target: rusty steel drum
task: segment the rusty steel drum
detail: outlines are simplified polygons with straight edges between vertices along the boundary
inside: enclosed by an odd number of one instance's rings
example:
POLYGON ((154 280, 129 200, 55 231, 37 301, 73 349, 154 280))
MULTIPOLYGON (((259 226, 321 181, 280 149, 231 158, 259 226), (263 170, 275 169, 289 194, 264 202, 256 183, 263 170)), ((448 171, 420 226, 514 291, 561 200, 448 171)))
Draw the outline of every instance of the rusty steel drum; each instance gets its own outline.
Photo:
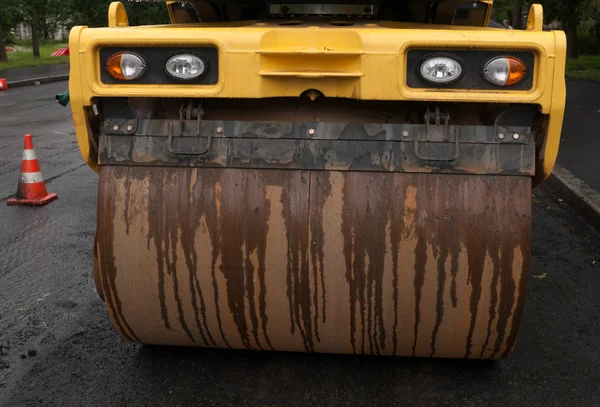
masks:
POLYGON ((531 178, 525 176, 438 174, 421 173, 122 166, 112 165, 100 168, 98 226, 95 251, 95 279, 117 331, 129 341, 153 344, 359 354, 497 359, 509 355, 516 342, 524 306, 531 242, 531 178))

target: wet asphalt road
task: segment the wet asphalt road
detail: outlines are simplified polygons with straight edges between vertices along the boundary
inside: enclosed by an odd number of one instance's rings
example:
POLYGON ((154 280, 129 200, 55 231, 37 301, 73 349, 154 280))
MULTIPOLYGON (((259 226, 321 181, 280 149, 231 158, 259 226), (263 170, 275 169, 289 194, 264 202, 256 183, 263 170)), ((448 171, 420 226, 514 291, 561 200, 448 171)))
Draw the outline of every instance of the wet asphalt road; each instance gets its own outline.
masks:
POLYGON ((144 347, 125 343, 113 330, 104 307, 94 292, 91 276, 91 252, 95 223, 96 175, 82 164, 74 139, 69 111, 52 102, 55 93, 64 91, 66 82, 0 92, 0 204, 0 384, 0 406, 194 406, 385 406, 389 405, 544 406, 600 406, 600 235, 544 188, 535 189, 532 262, 527 304, 519 343, 511 358, 495 363, 471 361, 437 360, 175 348, 144 347), (48 189, 59 194, 58 200, 43 208, 7 207, 3 200, 15 191, 21 151, 22 133, 31 132, 44 175, 49 178, 48 189))
POLYGON ((32 67, 5 69, 4 70, 0 69, 0 77, 6 78, 9 83, 16 81, 29 80, 36 78, 42 78, 55 76, 68 75, 70 67, 68 63, 68 58, 62 58, 66 62, 55 65, 44 65, 36 67, 32 67))
POLYGON ((565 167, 596 190, 600 191, 600 161, 597 156, 600 149, 599 125, 600 121, 600 82, 567 79, 567 103, 561 140, 558 163, 565 167))

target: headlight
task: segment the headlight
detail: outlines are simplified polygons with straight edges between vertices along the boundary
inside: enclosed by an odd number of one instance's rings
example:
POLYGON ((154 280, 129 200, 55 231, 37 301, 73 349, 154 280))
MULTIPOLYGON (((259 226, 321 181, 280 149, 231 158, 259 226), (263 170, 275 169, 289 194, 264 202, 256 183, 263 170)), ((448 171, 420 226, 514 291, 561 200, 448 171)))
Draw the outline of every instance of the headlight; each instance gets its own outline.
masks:
POLYGON ((111 76, 117 79, 126 80, 132 80, 140 77, 146 72, 146 62, 142 57, 136 54, 125 52, 118 52, 110 57, 107 61, 107 65, 106 67, 111 76))
POLYGON ((483 69, 483 77, 490 83, 500 86, 510 86, 518 83, 523 80, 527 72, 525 64, 519 59, 512 57, 501 57, 492 59, 486 63, 483 69))
POLYGON ((168 74, 176 79, 189 80, 197 78, 204 74, 207 67, 205 62, 201 57, 191 54, 177 54, 170 58, 167 62, 165 67, 168 74))
POLYGON ((434 84, 445 85, 457 81, 461 76, 463 72, 463 68, 459 61, 448 56, 434 56, 428 58, 423 61, 420 67, 420 73, 423 79, 434 84))

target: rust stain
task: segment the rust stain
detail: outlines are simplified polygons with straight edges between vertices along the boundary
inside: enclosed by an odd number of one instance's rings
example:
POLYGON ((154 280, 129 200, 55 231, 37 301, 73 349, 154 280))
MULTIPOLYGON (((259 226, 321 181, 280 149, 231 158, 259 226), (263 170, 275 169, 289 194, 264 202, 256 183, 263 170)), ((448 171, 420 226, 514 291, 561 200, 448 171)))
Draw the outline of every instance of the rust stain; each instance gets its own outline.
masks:
MULTIPOLYGON (((309 286, 310 286, 308 267, 308 231, 307 227, 308 215, 308 194, 303 196, 288 188, 284 188, 281 197, 281 202, 283 206, 283 215, 288 245, 287 254, 286 280, 288 284, 286 292, 288 299, 291 325, 290 331, 293 335, 297 327, 302 337, 305 350, 313 353, 315 338, 312 333, 316 331, 311 315, 309 286)), ((300 173, 300 182, 302 189, 308 193, 310 189, 308 172, 300 173)))
MULTIPOLYGON (((221 241, 217 243, 220 247, 221 257, 220 270, 226 279, 227 295, 227 302, 242 342, 246 348, 250 349, 254 348, 249 339, 252 333, 258 348, 262 348, 258 339, 258 326, 252 281, 255 273, 255 268, 249 259, 249 251, 258 249, 258 243, 252 235, 248 236, 248 228, 251 224, 257 235, 266 235, 266 222, 265 213, 269 211, 268 202, 263 202, 260 208, 252 204, 256 202, 255 194, 264 195, 264 187, 259 184, 249 185, 253 181, 248 173, 234 179, 230 172, 224 172, 218 184, 229 186, 227 193, 222 193, 220 203, 219 229, 221 241), (251 210, 247 212, 239 210, 241 205, 249 205, 251 210), (245 310, 245 299, 248 294, 249 310, 245 310), (245 222, 244 215, 249 215, 251 222, 245 222), (245 312, 249 312, 248 319, 245 312)), ((258 252, 258 259, 264 258, 264 251, 258 252)))
MULTIPOLYGON (((521 269, 529 271, 529 247, 523 247, 521 242, 531 242, 531 231, 529 227, 524 227, 522 223, 512 222, 508 225, 512 239, 503 239, 501 263, 502 272, 501 283, 501 295, 499 307, 499 315, 497 327, 498 336, 504 340, 496 340, 492 357, 493 358, 499 355, 503 344, 508 345, 502 354, 503 358, 509 355, 516 341, 522 317, 525 301, 524 301, 527 279, 521 272, 518 288, 514 278, 514 252, 519 249, 527 254, 521 256, 521 269), (508 327, 510 335, 506 338, 508 327), (511 327, 507 325, 510 319, 511 327)), ((520 184, 519 190, 505 196, 507 203, 505 207, 512 208, 511 217, 516 218, 530 216, 531 202, 522 198, 523 194, 529 192, 520 184)))
MULTIPOLYGON (((350 336, 354 353, 380 354, 386 350, 386 339, 387 331, 384 324, 383 307, 383 278, 386 244, 386 227, 393 203, 386 198, 393 188, 392 177, 370 174, 348 172, 344 174, 343 199, 341 217, 346 269, 346 280, 348 284, 350 305, 350 336), (360 349, 358 349, 355 337, 357 333, 356 316, 357 306, 359 311, 360 327, 360 349), (368 343, 368 349, 365 348, 365 337, 368 343)), ((397 216, 393 216, 392 222, 397 221, 397 216)))
POLYGON ((483 358, 486 351, 487 351, 489 342, 492 334, 492 327, 493 323, 496 319, 498 300, 498 291, 496 288, 500 278, 500 253, 496 250, 492 250, 489 254, 492 260, 493 266, 490 295, 491 295, 488 310, 489 317, 487 327, 487 332, 485 340, 481 348, 479 358, 483 358))
POLYGON ((415 221, 416 225, 416 229, 417 243, 414 252, 415 259, 414 282, 413 280, 415 295, 415 321, 413 329, 413 333, 414 341, 412 345, 412 356, 416 356, 416 349, 419 336, 419 325, 421 321, 421 304, 423 287, 425 280, 425 266, 427 261, 426 230, 421 226, 427 219, 426 206, 428 202, 423 199, 427 199, 427 195, 418 190, 417 197, 417 212, 415 221))
POLYGON ((477 318, 479 312, 479 308, 482 291, 482 282, 484 270, 485 258, 488 251, 488 245, 492 240, 497 241, 501 236, 495 235, 493 228, 494 224, 486 224, 489 220, 490 213, 495 212, 493 207, 489 207, 486 201, 486 197, 482 190, 482 181, 468 184, 464 186, 472 190, 464 195, 469 194, 471 199, 465 203, 465 210, 475 219, 470 219, 469 223, 465 225, 467 232, 465 238, 465 245, 467 249, 468 266, 467 282, 471 285, 472 289, 469 308, 470 314, 470 323, 466 343, 465 357, 470 357, 472 352, 474 331, 477 318))
MULTIPOLYGON (((397 221, 399 222, 390 222, 390 228, 389 226, 390 234, 391 251, 392 261, 392 293, 393 315, 392 338, 392 355, 396 355, 398 340, 398 335, 397 331, 398 325, 398 257, 400 237, 402 236, 403 222, 397 221)), ((398 218, 403 220, 403 215, 398 218)), ((401 200, 401 197, 397 198, 401 200)))
MULTIPOLYGON (((185 257, 185 261, 188 271, 189 284, 191 297, 191 302, 194 312, 194 318, 197 329, 205 346, 217 346, 207 324, 206 305, 205 296, 201 287, 197 272, 198 268, 198 251, 196 251, 195 232, 200 226, 201 217, 188 218, 183 215, 188 211, 177 214, 177 224, 181 239, 181 243, 185 257)), ((197 178, 193 178, 193 174, 189 174, 192 176, 182 179, 185 188, 181 189, 177 194, 185 194, 192 191, 196 191, 197 183, 197 178)), ((186 202, 191 207, 195 202, 191 199, 186 202)), ((182 204, 185 205, 186 200, 182 198, 182 204)))
POLYGON ((179 225, 178 217, 183 215, 168 204, 175 199, 174 195, 183 192, 171 187, 175 182, 170 173, 153 172, 149 184, 149 198, 154 210, 149 211, 148 222, 149 226, 147 238, 147 246, 153 240, 156 251, 159 276, 159 296, 161 303, 161 313, 166 329, 172 329, 167 310, 165 287, 165 280, 167 275, 171 278, 173 286, 173 294, 176 304, 179 325, 194 344, 196 341, 184 317, 182 300, 179 288, 179 274, 177 270, 177 253, 179 225))
MULTIPOLYGON (((503 358, 509 356, 513 349, 516 343, 521 323, 525 304, 525 295, 527 284, 527 274, 521 274, 519 284, 516 292, 517 296, 516 305, 512 314, 512 320, 510 334, 505 342, 507 345, 502 355, 503 358)), ((530 260, 529 255, 529 251, 527 254, 522 257, 522 261, 521 268, 524 270, 529 270, 529 264, 530 260)), ((522 237, 526 238, 530 238, 530 230, 521 230, 522 237)), ((496 357, 499 353, 495 353, 496 357)))
POLYGON ((116 185, 112 183, 105 184, 101 183, 98 191, 105 192, 99 194, 98 207, 98 230, 96 236, 97 248, 96 246, 97 263, 100 275, 101 287, 97 287, 102 293, 102 295, 119 332, 127 339, 131 341, 140 341, 135 333, 131 328, 124 313, 116 284, 116 279, 117 269, 115 264, 114 229, 112 223, 114 218, 113 214, 114 206, 111 200, 115 194, 111 190, 116 185), (101 213, 100 208, 107 212, 101 213))
POLYGON ((398 332, 399 284, 400 280, 399 257, 401 243, 404 244, 403 238, 409 235, 408 230, 412 225, 404 221, 408 215, 414 216, 414 208, 417 202, 412 202, 413 195, 408 191, 409 183, 399 183, 396 178, 393 186, 389 191, 388 201, 390 204, 390 210, 388 211, 390 247, 392 258, 392 285, 393 289, 392 294, 393 313, 392 338, 392 355, 396 355, 398 344, 398 332))
POLYGON ((124 212, 124 218, 126 230, 126 234, 129 235, 129 229, 130 225, 129 216, 129 209, 131 198, 131 192, 132 178, 130 177, 125 177, 125 190, 124 205, 125 203, 124 212))
POLYGON ((311 255, 311 262, 313 274, 314 288, 312 295, 313 319, 315 337, 318 343, 320 340, 318 328, 319 322, 319 312, 321 312, 321 322, 325 324, 327 320, 326 301, 325 276, 324 255, 325 257, 325 244, 324 219, 323 212, 327 197, 331 194, 332 188, 329 178, 329 172, 324 172, 321 176, 308 178, 310 183, 317 183, 310 189, 311 195, 314 187, 320 192, 309 197, 313 202, 308 204, 311 209, 310 217, 311 255), (320 311, 319 308, 319 300, 322 305, 320 311), (319 297, 319 285, 321 291, 319 297))
MULTIPOLYGON (((442 228, 452 227, 456 228, 456 223, 455 214, 451 212, 455 208, 455 204, 447 204, 452 198, 452 196, 435 199, 436 205, 436 213, 441 214, 436 217, 436 231, 435 236, 437 245, 433 243, 433 254, 437 259, 437 278, 436 309, 435 324, 431 336, 431 341, 430 346, 431 352, 430 356, 434 356, 436 352, 436 342, 440 327, 443 320, 445 307, 444 300, 444 293, 447 273, 446 266, 446 262, 449 252, 449 234, 442 228)), ((440 188, 439 184, 435 186, 434 191, 440 188)))
POLYGON ((231 347, 226 337, 223 327, 223 322, 221 316, 219 290, 216 273, 216 263, 220 253, 220 231, 218 225, 218 220, 221 216, 221 197, 222 187, 211 174, 202 174, 211 186, 211 183, 215 188, 201 188, 199 192, 202 196, 200 204, 206 203, 208 206, 214 201, 214 207, 209 206, 205 209, 206 213, 214 212, 216 216, 206 216, 206 223, 211 243, 211 275, 212 287, 214 294, 214 301, 216 317, 221 337, 227 347, 231 347))

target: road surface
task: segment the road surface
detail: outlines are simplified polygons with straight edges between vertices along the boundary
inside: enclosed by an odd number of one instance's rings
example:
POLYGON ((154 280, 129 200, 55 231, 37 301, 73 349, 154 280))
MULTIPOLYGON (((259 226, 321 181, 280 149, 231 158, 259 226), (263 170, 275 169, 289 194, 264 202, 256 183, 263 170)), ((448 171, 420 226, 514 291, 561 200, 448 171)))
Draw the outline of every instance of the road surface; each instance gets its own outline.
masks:
MULTIPOLYGON (((62 63, 55 65, 44 65, 36 67, 17 68, 5 69, 0 69, 0 78, 5 78, 9 83, 11 82, 56 76, 67 75, 69 74, 69 63, 62 63)), ((64 62, 68 62, 68 58, 62 58, 64 62)))
POLYGON ((600 192, 600 161, 597 156, 600 151, 600 139, 599 135, 600 121, 600 82, 579 80, 567 79, 567 104, 558 159, 558 163, 565 167, 596 190, 600 192))
POLYGON ((0 201, 0 396, 0 406, 277 406, 385 406, 390 405, 507 406, 600 406, 600 235, 544 188, 535 189, 532 262, 527 303, 520 339, 511 358, 496 363, 454 360, 438 360, 176 348, 144 347, 124 342, 112 328, 104 307, 94 292, 91 274, 91 251, 95 225, 97 176, 82 164, 74 139, 69 111, 53 102, 54 94, 64 90, 66 82, 0 92, 0 192, 3 199, 15 191, 24 132, 32 133, 43 173, 49 178, 48 189, 59 194, 59 199, 43 208, 9 207, 0 201))

